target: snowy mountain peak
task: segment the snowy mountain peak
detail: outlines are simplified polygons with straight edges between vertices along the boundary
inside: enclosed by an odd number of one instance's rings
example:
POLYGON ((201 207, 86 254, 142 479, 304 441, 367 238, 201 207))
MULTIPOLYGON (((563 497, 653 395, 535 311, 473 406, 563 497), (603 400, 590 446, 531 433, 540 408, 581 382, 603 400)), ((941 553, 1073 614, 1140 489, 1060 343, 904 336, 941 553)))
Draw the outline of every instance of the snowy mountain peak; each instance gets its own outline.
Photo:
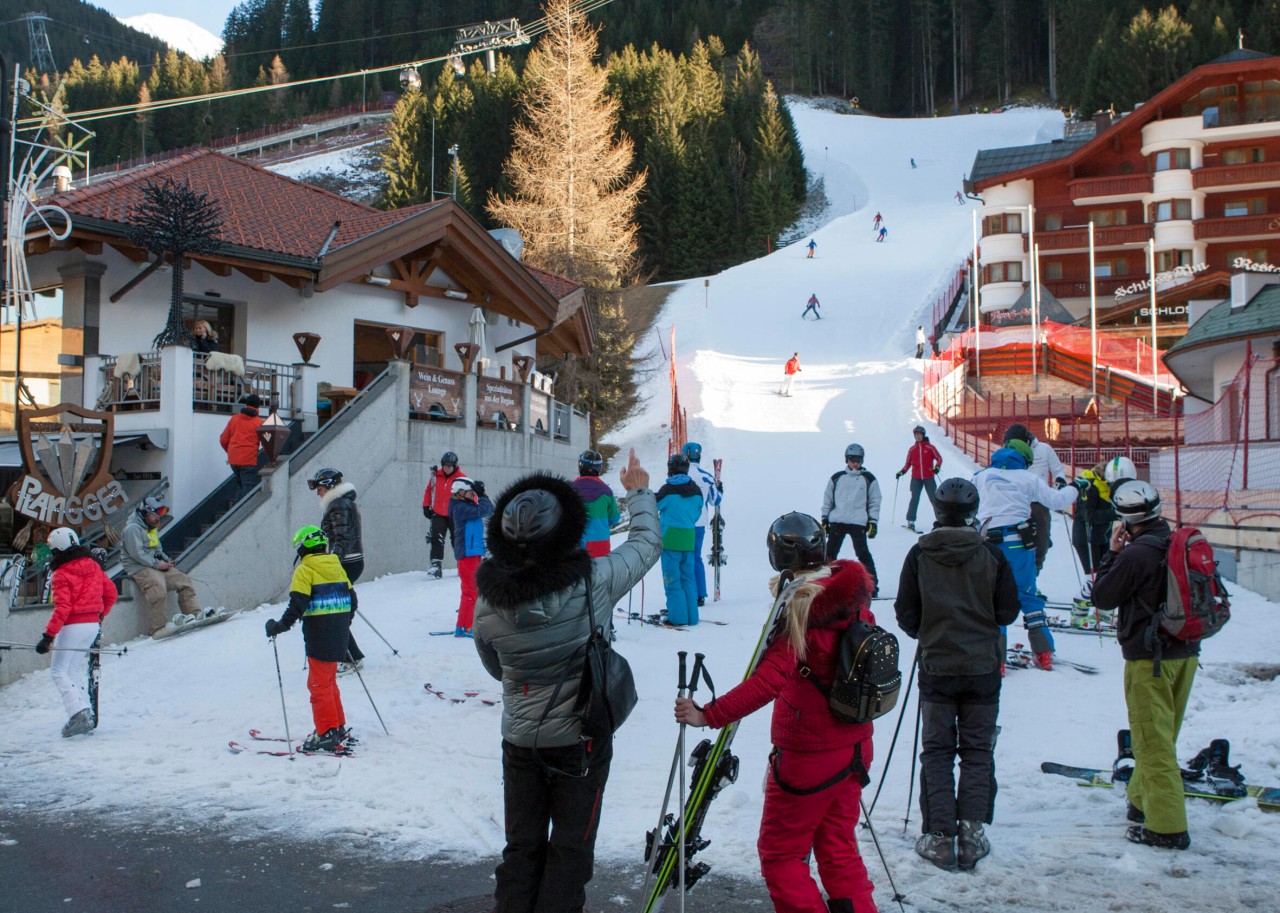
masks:
POLYGON ((121 19, 123 24, 157 38, 177 50, 198 59, 210 58, 222 51, 223 40, 190 20, 156 13, 147 13, 121 19))

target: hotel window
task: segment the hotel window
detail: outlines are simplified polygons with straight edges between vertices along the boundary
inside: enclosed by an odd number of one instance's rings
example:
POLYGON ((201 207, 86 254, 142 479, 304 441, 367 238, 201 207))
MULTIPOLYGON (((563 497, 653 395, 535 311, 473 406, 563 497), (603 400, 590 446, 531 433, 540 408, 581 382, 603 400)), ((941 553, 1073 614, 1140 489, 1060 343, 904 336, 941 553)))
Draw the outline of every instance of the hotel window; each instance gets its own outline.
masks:
POLYGON ((1257 263, 1264 263, 1268 262, 1268 254, 1266 249, 1243 249, 1239 250, 1228 250, 1226 254, 1226 264, 1228 268, 1236 268, 1235 263, 1237 259, 1251 260, 1257 263))
POLYGON ((1190 167, 1190 149, 1180 148, 1156 152, 1153 157, 1153 167, 1156 172, 1175 169, 1186 169, 1190 167))
POLYGON ((1122 226, 1127 224, 1127 211, 1122 209, 1114 210, 1091 210, 1088 215, 1089 221, 1093 223, 1096 228, 1101 228, 1115 226, 1122 226))
POLYGON ((1263 147, 1248 147, 1244 148, 1227 149, 1222 152, 1222 164, 1227 165, 1239 165, 1265 162, 1265 153, 1263 147))
POLYGON ((1047 281, 1061 280, 1063 276, 1063 264, 1059 261, 1050 261, 1042 263, 1043 278, 1047 281))
POLYGON ((988 217, 984 223, 984 235, 1007 234, 1020 234, 1022 230, 1022 214, 1014 212, 996 215, 988 217))
POLYGON ((1251 198, 1247 199, 1227 200, 1224 204, 1224 217, 1231 217, 1266 214, 1267 210, 1266 198, 1251 198))
POLYGON ((986 283, 1022 281, 1022 262, 1001 262, 991 264, 984 269, 986 283))
POLYGON ((1264 80, 1244 83, 1244 123, 1255 123, 1280 119, 1280 80, 1264 80))
POLYGON ((1044 231, 1054 231, 1061 230, 1062 226, 1062 214, 1046 214, 1044 217, 1044 231))
POLYGON ((1170 271, 1180 266, 1193 266, 1193 252, 1189 250, 1156 251, 1156 266, 1157 272, 1165 272, 1170 271))
POLYGON ((1124 258, 1118 259, 1095 261, 1094 277, 1103 278, 1126 275, 1128 271, 1127 266, 1127 262, 1124 258))
POLYGON ((1192 218, 1191 200, 1177 199, 1157 202, 1150 206, 1151 221, 1156 222, 1175 220, 1186 220, 1192 218))

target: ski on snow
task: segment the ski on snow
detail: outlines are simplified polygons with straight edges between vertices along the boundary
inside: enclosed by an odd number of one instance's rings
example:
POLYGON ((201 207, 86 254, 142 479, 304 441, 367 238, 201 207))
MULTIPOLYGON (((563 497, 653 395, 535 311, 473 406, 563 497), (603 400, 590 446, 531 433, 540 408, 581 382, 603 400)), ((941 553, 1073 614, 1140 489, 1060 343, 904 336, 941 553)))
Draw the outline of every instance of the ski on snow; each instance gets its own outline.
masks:
MULTIPOLYGON (((1020 644, 1016 644, 1007 650, 1007 666, 1011 668, 1036 668, 1035 655, 1033 651, 1020 644)), ((1061 658, 1055 653, 1053 657, 1054 668, 1061 666, 1070 668, 1085 674, 1098 674, 1100 670, 1094 666, 1075 662, 1061 658)))
MULTIPOLYGON (((695 626, 670 624, 658 613, 646 615, 636 612, 627 613, 620 609, 615 611, 615 616, 639 622, 644 625, 677 630, 687 630, 695 626)), ((721 620, 700 619, 699 624, 708 624, 725 626, 729 623, 721 620)))
MULTIPOLYGON (((1267 787, 1239 784, 1226 781, 1221 785, 1224 792, 1216 792, 1213 784, 1204 780, 1190 780, 1183 776, 1184 797, 1204 799, 1225 803, 1247 798, 1255 798, 1263 811, 1280 812, 1280 787, 1267 787)), ((1099 769, 1078 767, 1050 762, 1040 764, 1042 772, 1075 780, 1082 786, 1112 789, 1115 785, 1110 771, 1099 769)))
POLYGON ((430 683, 424 683, 424 689, 429 693, 443 700, 453 703, 464 703, 475 698, 487 706, 495 706, 501 703, 501 696, 495 696, 476 690, 464 690, 458 693, 454 693, 438 690, 430 683))
MULTIPOLYGON (((723 545, 723 521, 719 504, 716 504, 713 512, 712 523, 712 542, 710 556, 710 562, 713 568, 713 601, 717 602, 721 599, 720 576, 720 568, 727 563, 723 545)), ((715 486, 719 491, 721 484, 721 472, 723 460, 717 458, 713 463, 713 477, 715 486)))
MULTIPOLYGON (((250 753, 279 757, 288 757, 292 755, 319 756, 325 756, 335 758, 353 758, 357 756, 351 751, 345 750, 340 752, 320 751, 304 751, 296 747, 292 752, 285 750, 255 749, 232 740, 228 743, 228 747, 233 754, 250 753)), ((283 742, 287 740, 252 735, 256 730, 251 731, 251 737, 258 741, 279 741, 283 742)))
MULTIPOLYGON (((729 751, 739 723, 732 723, 721 729, 715 743, 705 738, 689 753, 693 769, 687 801, 678 816, 667 814, 661 834, 654 830, 647 832, 645 854, 646 870, 645 887, 638 913, 658 913, 668 891, 679 883, 680 843, 684 842, 686 869, 684 874, 686 891, 711 869, 705 861, 690 865, 690 860, 711 842, 701 837, 701 828, 710 804, 723 788, 736 781, 739 765, 738 758, 729 751)), ((780 629, 779 621, 794 589, 793 578, 785 571, 778 595, 773 602, 748 665, 744 679, 754 672, 765 650, 780 629)))

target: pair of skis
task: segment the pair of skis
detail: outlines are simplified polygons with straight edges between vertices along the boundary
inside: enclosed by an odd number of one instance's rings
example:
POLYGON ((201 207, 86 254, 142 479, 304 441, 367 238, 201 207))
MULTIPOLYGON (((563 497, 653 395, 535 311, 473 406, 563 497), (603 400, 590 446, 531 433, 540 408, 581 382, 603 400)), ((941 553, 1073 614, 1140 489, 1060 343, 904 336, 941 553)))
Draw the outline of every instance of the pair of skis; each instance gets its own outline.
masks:
MULTIPOLYGON (((1015 644, 1007 650, 1006 663, 1009 668, 1036 668, 1035 653, 1021 644, 1015 644)), ((1055 653, 1053 659, 1053 667, 1067 667, 1085 674, 1098 674, 1100 670, 1096 667, 1063 659, 1055 653)))
MULTIPOLYGON (((701 830, 710 804, 725 787, 737 780, 739 759, 729 751, 738 727, 736 722, 723 727, 714 742, 704 739, 689 753, 693 769, 688 798, 678 817, 666 815, 664 802, 663 824, 646 835, 646 875, 639 913, 658 913, 668 891, 681 883, 681 866, 683 862, 683 886, 687 890, 711 869, 708 863, 700 862, 691 864, 690 860, 711 842, 702 837, 701 830)), ((777 635, 785 609, 797 584, 789 571, 784 571, 779 580, 779 590, 762 627, 760 636, 748 664, 744 679, 755 671, 765 650, 777 635)))
POLYGON ((292 740, 282 737, 274 737, 265 735, 258 729, 249 729, 249 738, 258 742, 267 742, 286 743, 286 748, 281 750, 271 749, 255 749, 233 740, 228 743, 229 750, 234 754, 249 753, 278 757, 291 757, 292 755, 321 756, 340 758, 354 758, 355 754, 348 748, 341 751, 303 751, 299 746, 288 751, 288 747, 292 740))
MULTIPOLYGON (((723 530, 724 524, 720 506, 717 502, 713 512, 711 532, 712 539, 710 557, 710 562, 713 568, 714 601, 719 602, 721 597, 720 578, 720 568, 727 563, 723 545, 723 530)), ((721 473, 723 460, 716 458, 713 462, 713 475, 715 488, 719 491, 721 484, 721 473)))

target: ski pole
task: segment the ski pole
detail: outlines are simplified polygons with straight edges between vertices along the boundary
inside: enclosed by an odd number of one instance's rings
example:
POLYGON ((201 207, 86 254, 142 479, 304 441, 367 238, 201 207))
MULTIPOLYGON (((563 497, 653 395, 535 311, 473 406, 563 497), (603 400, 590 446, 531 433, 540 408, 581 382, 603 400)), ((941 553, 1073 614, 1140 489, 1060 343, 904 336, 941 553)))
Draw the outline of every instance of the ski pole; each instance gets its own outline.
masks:
POLYGON ((897 888, 873 827, 869 812, 859 796, 859 803, 863 811, 864 823, 871 834, 874 846, 885 870, 893 892, 893 900, 899 905, 901 913, 906 913, 904 904, 905 896, 900 893, 897 888))
MULTIPOLYGON (((686 892, 686 849, 685 832, 686 774, 684 761, 685 755, 685 740, 686 724, 681 723, 679 727, 677 747, 677 754, 680 759, 679 770, 679 789, 678 793, 679 825, 677 837, 678 841, 678 862, 679 866, 678 885, 680 913, 684 913, 686 892)), ((687 691, 685 662, 686 656, 682 650, 679 657, 679 676, 678 693, 684 697, 687 691)))
POLYGON ((884 784, 887 778, 887 774, 904 717, 911 690, 914 683, 916 670, 919 658, 919 649, 918 644, 913 659, 911 671, 907 680, 906 692, 903 696, 899 716, 887 755, 885 759, 881 777, 871 804, 868 813, 873 812, 884 784))
POLYGON ((356 613, 373 631, 384 643, 392 651, 393 655, 398 657, 399 653, 368 619, 365 613, 362 611, 356 613))
POLYGON ((898 498, 898 494, 900 486, 901 476, 898 476, 895 481, 895 489, 893 505, 890 521, 891 523, 896 522, 896 506, 898 498))
MULTIPOLYGON (((653 833, 653 839, 650 849, 650 859, 656 859, 663 837, 663 832, 672 789, 677 775, 677 769, 683 762, 682 746, 678 738, 665 790, 657 825, 653 833)), ((679 673, 677 698, 683 697, 686 683, 685 676, 686 651, 678 651, 679 673)), ((642 898, 648 898, 649 885, 653 874, 653 866, 646 866, 646 873, 642 889, 642 898)), ((695 667, 702 661, 700 653, 695 667)))
POLYGON ((389 736, 389 731, 387 728, 360 672, 348 651, 347 658, 358 678, 366 694, 385 733, 389 736))
POLYGON ((918 749, 921 726, 923 702, 918 695, 915 734, 913 741, 911 769, 909 780, 909 790, 904 821, 903 834, 906 834, 909 825, 911 806, 915 782, 915 771, 918 754, 918 749))
POLYGON ((1061 516, 1067 533, 1067 540, 1069 548, 1073 556, 1072 565, 1075 570, 1078 581, 1083 592, 1083 579, 1081 569, 1079 562, 1079 556, 1075 554, 1075 550, 1072 544, 1072 532, 1071 527, 1067 520, 1066 514, 1062 512, 1061 516))
POLYGON ((292 762, 295 758, 289 727, 281 673, 276 639, 273 635, 271 639, 277 672, 278 685, 280 694, 286 734, 286 743, 289 747, 289 757, 292 762))
MULTIPOLYGON (((49 651, 79 652, 89 654, 123 656, 128 652, 126 647, 116 650, 107 649, 51 646, 49 651)), ((30 650, 35 650, 37 645, 11 642, 0 642, 0 650, 13 650, 17 649, 30 650)))

